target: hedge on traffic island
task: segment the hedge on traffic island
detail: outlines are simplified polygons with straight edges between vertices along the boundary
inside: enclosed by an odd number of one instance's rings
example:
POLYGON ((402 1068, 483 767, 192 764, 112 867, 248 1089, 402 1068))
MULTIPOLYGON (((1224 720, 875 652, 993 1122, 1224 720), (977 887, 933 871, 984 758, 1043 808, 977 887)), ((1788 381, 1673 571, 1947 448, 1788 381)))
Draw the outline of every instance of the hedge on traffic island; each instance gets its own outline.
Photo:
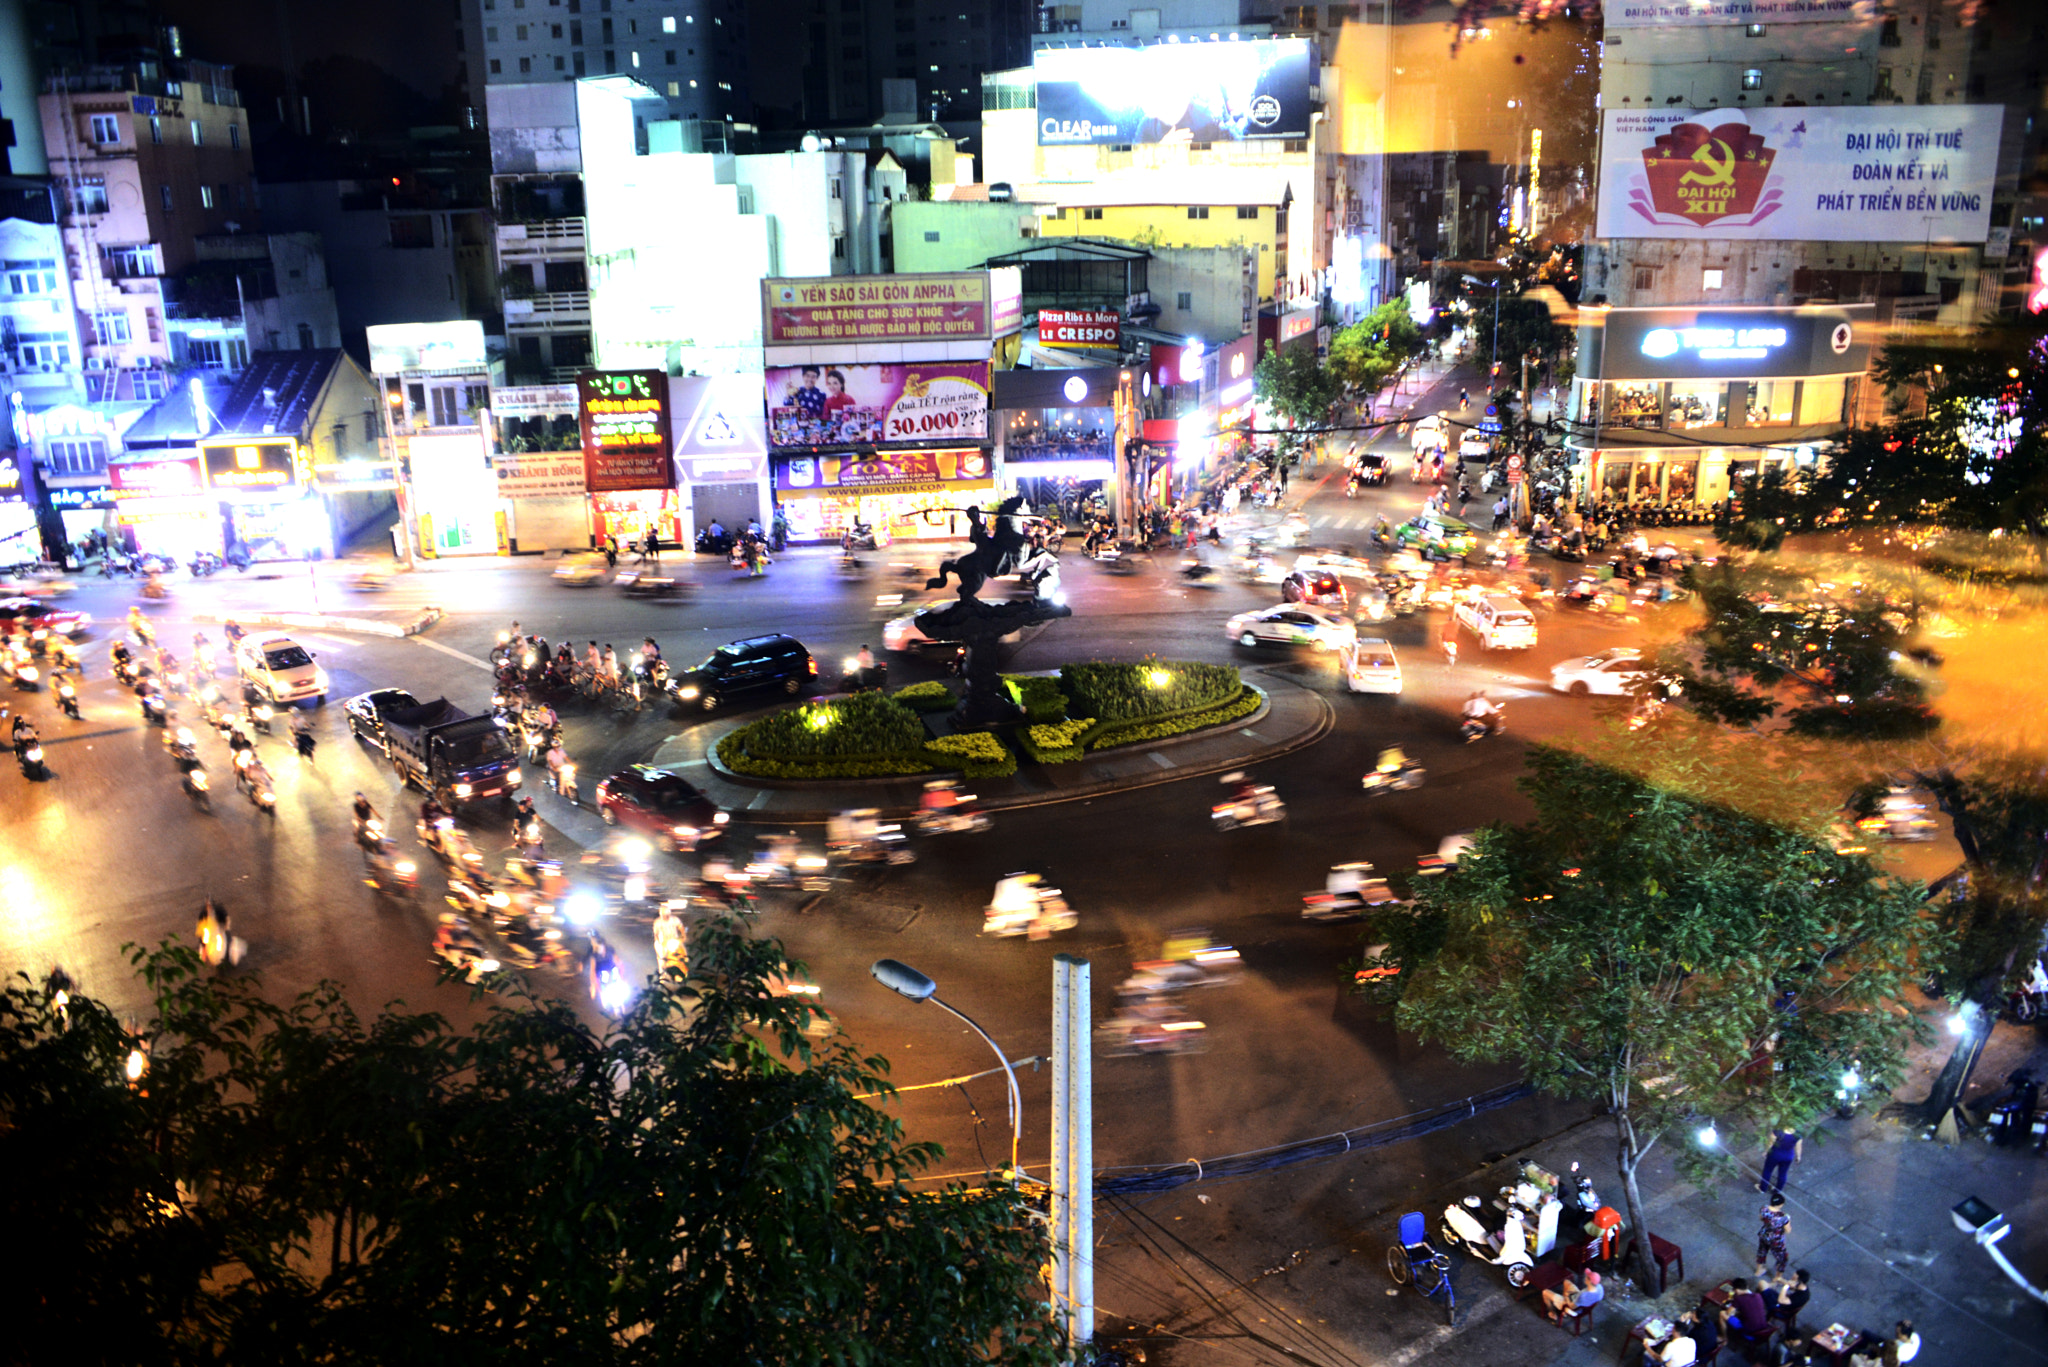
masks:
POLYGON ((993 735, 965 734, 930 740, 915 708, 874 690, 843 698, 807 703, 734 730, 717 744, 717 758, 728 770, 743 776, 792 779, 849 779, 913 775, 955 768, 968 777, 999 777, 1015 772, 1016 758, 993 735))

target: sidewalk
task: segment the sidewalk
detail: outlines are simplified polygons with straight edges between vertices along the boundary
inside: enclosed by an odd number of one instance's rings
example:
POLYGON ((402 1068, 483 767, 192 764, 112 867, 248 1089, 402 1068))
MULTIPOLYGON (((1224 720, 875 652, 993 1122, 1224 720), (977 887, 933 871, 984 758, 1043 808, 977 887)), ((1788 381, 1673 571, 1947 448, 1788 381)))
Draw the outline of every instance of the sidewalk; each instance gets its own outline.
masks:
MULTIPOLYGON (((1280 757, 1319 741, 1334 726, 1335 710, 1320 693, 1291 681, 1289 665, 1248 670, 1247 682, 1266 693, 1261 710, 1228 727, 1090 756, 1072 763, 1044 766, 1023 758, 1014 777, 970 780, 981 807, 993 809, 1048 805, 1225 772, 1280 757)), ((813 781, 753 780, 729 773, 711 757, 719 740, 759 716, 696 727, 668 738, 655 752, 650 763, 681 772, 721 808, 758 820, 816 824, 848 808, 873 807, 892 817, 915 813, 926 777, 916 776, 885 780, 813 781)))

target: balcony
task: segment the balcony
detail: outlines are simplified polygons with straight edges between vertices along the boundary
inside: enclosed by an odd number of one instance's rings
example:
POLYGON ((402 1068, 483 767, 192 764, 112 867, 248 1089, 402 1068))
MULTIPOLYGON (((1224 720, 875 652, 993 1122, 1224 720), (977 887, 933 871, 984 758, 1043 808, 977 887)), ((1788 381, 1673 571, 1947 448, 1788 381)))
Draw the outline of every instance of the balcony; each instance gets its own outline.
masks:
POLYGON ((541 219, 520 223, 499 223, 496 228, 497 249, 501 263, 582 257, 585 251, 586 233, 584 217, 541 219))
POLYGON ((545 332, 571 326, 587 328, 590 321, 590 306, 588 290, 537 293, 523 298, 505 298, 504 315, 507 328, 511 331, 545 332))

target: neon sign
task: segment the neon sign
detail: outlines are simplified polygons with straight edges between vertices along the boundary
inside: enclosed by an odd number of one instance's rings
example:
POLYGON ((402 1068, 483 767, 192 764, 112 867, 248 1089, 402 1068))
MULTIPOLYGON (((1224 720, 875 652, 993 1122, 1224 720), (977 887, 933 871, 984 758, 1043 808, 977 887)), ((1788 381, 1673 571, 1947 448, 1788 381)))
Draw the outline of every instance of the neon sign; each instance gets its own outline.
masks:
POLYGON ((1743 328, 1719 327, 1661 328, 1649 330, 1640 341, 1641 354, 1654 359, 1665 359, 1687 350, 1701 360, 1761 359, 1775 348, 1785 345, 1790 334, 1782 325, 1743 328))

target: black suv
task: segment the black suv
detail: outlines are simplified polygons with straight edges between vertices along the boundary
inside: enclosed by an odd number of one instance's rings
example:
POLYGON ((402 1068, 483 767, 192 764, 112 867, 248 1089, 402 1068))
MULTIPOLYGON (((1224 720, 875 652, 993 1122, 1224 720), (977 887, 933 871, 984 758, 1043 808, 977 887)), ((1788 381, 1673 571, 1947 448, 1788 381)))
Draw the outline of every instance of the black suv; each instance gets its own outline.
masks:
POLYGON ((776 634, 744 639, 721 647, 696 667, 672 676, 667 686, 679 706, 695 707, 709 713, 739 695, 775 690, 791 696, 799 695, 817 672, 816 661, 801 643, 786 635, 776 634))

